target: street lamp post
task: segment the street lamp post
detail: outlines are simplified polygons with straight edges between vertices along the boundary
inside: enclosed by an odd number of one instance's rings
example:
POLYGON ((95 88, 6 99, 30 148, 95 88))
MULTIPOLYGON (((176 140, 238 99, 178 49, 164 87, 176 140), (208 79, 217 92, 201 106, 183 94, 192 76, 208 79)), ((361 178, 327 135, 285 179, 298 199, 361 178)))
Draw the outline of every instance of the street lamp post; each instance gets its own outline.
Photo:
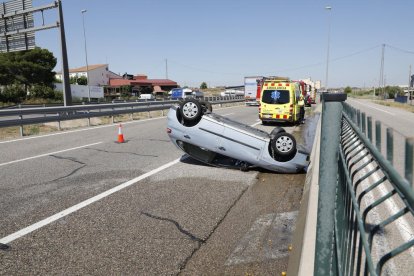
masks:
POLYGON ((88 101, 90 102, 91 100, 90 95, 89 78, 89 72, 88 63, 87 50, 86 35, 85 28, 84 13, 88 12, 87 11, 86 9, 82 10, 81 10, 83 25, 84 43, 85 52, 86 66, 86 76, 87 80, 88 94, 88 101))
POLYGON ((329 61, 330 43, 330 37, 331 21, 330 17, 331 6, 326 6, 325 9, 329 12, 328 19, 328 36, 327 49, 327 53, 326 70, 326 82, 325 87, 326 85, 326 91, 328 91, 328 79, 329 65, 329 61))

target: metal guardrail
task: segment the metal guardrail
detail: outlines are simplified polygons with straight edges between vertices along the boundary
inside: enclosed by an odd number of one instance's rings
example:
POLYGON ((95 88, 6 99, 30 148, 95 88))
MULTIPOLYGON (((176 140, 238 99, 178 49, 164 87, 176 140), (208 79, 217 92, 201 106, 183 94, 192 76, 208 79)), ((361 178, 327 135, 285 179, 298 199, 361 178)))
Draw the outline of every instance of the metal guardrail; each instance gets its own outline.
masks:
POLYGON ((414 246, 414 239, 411 235, 410 239, 392 243, 392 248, 377 250, 374 239, 387 238, 383 236, 391 233, 396 221, 403 218, 414 220, 414 192, 411 186, 413 169, 413 139, 406 139, 405 170, 405 179, 396 170, 388 160, 392 160, 393 145, 392 140, 392 130, 388 129, 385 141, 387 145, 387 160, 381 153, 381 122, 375 122, 375 145, 373 144, 372 119, 345 103, 329 98, 323 100, 320 167, 317 235, 315 257, 314 275, 381 275, 388 262, 398 255, 404 253, 414 246), (381 219, 368 219, 374 209, 383 207, 389 200, 398 201, 398 210, 389 214, 382 214, 381 219), (379 187, 386 191, 373 199, 372 195, 379 187))
MULTIPOLYGON (((68 120, 80 119, 85 118, 89 119, 93 117, 110 116, 162 110, 168 109, 179 101, 148 101, 144 102, 134 102, 106 104, 85 105, 67 106, 32 108, 24 108, 0 110, 0 127, 4 127, 19 126, 51 122, 58 122, 68 120)), ((243 97, 209 97, 203 99, 208 101, 212 104, 220 104, 245 101, 243 97)))

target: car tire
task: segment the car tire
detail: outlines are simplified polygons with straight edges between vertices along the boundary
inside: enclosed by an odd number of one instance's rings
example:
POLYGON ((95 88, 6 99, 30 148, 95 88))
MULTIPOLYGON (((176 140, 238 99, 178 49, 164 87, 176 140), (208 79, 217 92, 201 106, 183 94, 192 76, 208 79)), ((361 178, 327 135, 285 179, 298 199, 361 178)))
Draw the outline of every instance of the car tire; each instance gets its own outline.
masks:
POLYGON ((202 115, 202 108, 200 104, 197 100, 191 99, 187 99, 180 103, 180 107, 179 110, 180 114, 186 123, 187 122, 194 122, 200 119, 202 115))
POLYGON ((271 145, 273 150, 275 159, 278 161, 288 161, 292 159, 296 153, 296 141, 293 135, 290 134, 285 132, 278 132, 271 141, 271 145))

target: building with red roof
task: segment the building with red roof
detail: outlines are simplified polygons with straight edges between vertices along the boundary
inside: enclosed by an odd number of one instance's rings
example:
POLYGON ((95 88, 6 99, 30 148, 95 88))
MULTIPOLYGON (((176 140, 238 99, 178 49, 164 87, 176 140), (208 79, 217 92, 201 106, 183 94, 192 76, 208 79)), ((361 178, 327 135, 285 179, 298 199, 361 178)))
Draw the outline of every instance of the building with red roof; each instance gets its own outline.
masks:
POLYGON ((134 76, 129 74, 125 74, 120 78, 113 78, 109 79, 109 84, 106 88, 105 95, 107 97, 116 97, 123 93, 126 89, 130 89, 131 93, 135 96, 138 96, 142 93, 152 93, 155 95, 164 95, 173 88, 177 88, 178 86, 177 82, 167 79, 148 79, 147 75, 139 74, 134 76))

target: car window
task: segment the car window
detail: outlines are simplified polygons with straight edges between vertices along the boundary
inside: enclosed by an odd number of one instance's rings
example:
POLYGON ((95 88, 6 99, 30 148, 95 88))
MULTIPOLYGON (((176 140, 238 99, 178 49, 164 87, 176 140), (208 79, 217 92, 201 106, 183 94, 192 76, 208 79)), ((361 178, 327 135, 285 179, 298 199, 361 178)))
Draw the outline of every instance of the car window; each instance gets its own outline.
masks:
POLYGON ((286 104, 290 102, 289 91, 287 90, 264 90, 263 93, 262 98, 262 102, 269 104, 286 104))
POLYGON ((203 162, 205 162, 209 163, 213 160, 216 155, 216 153, 199 147, 191 144, 180 141, 177 141, 177 143, 185 152, 199 160, 203 162))

